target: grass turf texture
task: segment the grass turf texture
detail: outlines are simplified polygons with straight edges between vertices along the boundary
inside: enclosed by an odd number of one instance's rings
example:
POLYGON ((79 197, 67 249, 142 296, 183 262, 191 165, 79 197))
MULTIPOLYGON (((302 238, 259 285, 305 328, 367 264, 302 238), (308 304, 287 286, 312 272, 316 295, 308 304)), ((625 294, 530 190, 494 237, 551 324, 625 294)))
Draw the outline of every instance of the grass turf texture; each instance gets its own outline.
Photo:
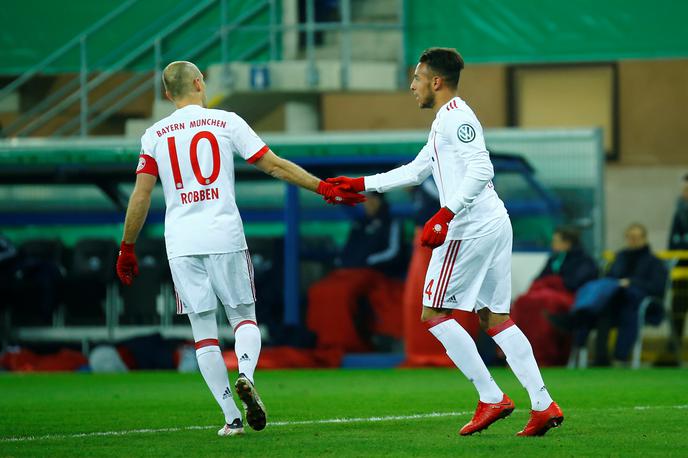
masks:
POLYGON ((543 438, 514 438, 528 420, 529 404, 526 393, 507 369, 493 369, 494 378, 518 405, 512 416, 491 426, 488 430, 470 437, 458 437, 457 430, 470 419, 477 400, 472 385, 455 370, 440 369, 411 370, 311 370, 258 372, 257 386, 268 409, 268 427, 260 433, 248 429, 244 437, 220 438, 215 434, 224 422, 200 375, 159 372, 110 375, 74 374, 0 375, 0 456, 286 456, 490 456, 507 454, 517 456, 686 456, 688 441, 688 371, 678 369, 629 371, 620 369, 572 371, 554 369, 544 370, 545 381, 567 416, 562 428, 552 430, 543 438), (329 419, 420 415, 434 413, 457 413, 445 416, 336 423, 316 422, 329 419), (117 431, 121 435, 96 435, 91 433, 117 431))

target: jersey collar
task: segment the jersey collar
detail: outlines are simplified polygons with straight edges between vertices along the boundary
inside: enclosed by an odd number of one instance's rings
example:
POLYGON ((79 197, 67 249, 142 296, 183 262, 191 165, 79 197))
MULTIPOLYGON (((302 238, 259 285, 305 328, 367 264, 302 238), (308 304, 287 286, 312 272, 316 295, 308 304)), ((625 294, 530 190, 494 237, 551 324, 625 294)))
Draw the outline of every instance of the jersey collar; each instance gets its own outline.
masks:
POLYGON ((449 111, 453 109, 458 108, 459 104, 463 102, 462 101, 460 97, 456 96, 455 97, 451 99, 440 108, 439 112, 449 111))

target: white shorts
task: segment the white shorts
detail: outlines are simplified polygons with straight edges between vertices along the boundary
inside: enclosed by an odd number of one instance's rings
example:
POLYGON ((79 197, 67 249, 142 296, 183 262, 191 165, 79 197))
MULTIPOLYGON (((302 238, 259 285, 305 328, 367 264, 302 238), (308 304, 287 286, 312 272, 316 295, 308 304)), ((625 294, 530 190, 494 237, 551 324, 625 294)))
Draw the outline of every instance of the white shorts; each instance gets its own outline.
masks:
POLYGON ((423 306, 428 307, 476 311, 486 307, 491 311, 497 313, 509 313, 511 296, 511 274, 512 232, 511 223, 507 218, 500 228, 486 236, 464 240, 448 240, 441 246, 433 250, 425 280, 423 294, 423 306))
POLYGON ((178 314, 199 313, 216 309, 219 302, 226 306, 235 307, 241 304, 250 304, 255 303, 255 291, 253 279, 253 267, 248 250, 238 252, 217 254, 184 256, 176 257, 169 260, 170 267, 175 289, 178 314))

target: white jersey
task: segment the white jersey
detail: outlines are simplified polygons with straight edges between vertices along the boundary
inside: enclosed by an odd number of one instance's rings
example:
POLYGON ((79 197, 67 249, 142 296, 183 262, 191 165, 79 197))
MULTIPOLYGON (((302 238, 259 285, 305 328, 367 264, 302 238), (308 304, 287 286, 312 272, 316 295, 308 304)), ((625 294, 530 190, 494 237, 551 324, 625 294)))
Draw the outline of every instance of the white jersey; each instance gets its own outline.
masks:
POLYGON ((415 159, 410 163, 385 173, 365 177, 366 190, 382 192, 398 187, 419 184, 431 174, 437 186, 441 205, 447 207, 456 214, 449 226, 447 239, 452 240, 470 239, 486 235, 500 228, 508 216, 503 203, 495 191, 492 182, 494 172, 484 140, 482 127, 474 113, 462 99, 455 97, 438 110, 427 142, 415 159))
POLYGON ((188 105, 176 111, 147 129, 141 140, 142 147, 137 173, 147 173, 159 176, 163 189, 166 206, 165 227, 165 236, 168 258, 183 256, 237 252, 247 248, 242 223, 235 200, 233 155, 237 154, 252 164, 269 150, 264 143, 243 119, 234 113, 213 109, 207 109, 197 105, 188 105))

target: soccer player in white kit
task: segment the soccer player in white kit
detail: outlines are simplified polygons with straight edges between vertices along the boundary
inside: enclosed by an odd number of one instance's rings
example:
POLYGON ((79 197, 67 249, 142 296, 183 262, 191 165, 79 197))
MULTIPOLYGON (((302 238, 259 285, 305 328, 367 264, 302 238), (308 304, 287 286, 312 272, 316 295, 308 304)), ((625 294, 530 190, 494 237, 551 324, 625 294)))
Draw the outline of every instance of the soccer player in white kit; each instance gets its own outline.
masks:
POLYGON ((339 177, 326 180, 350 191, 371 191, 384 192, 399 187, 421 184, 431 173, 439 191, 441 208, 424 226, 421 242, 433 250, 424 285, 422 319, 430 331, 442 344, 451 360, 476 387, 480 397, 474 418, 460 430, 460 435, 469 435, 484 430, 494 422, 509 415, 514 409, 514 403, 497 385, 481 358, 471 337, 451 316, 452 309, 476 311, 482 327, 502 349, 512 370, 529 394, 532 408, 528 423, 518 436, 542 435, 563 421, 563 413, 550 396, 545 386, 528 340, 510 318, 512 229, 508 214, 492 183, 494 172, 484 140, 482 127, 472 110, 457 94, 460 73, 464 66, 463 59, 456 50, 448 48, 429 48, 421 55, 410 87, 421 108, 433 108, 436 114, 427 143, 412 162, 385 173, 357 178, 339 177))
POLYGON ((321 194, 327 202, 352 205, 365 201, 365 196, 338 188, 311 175, 295 164, 275 155, 243 119, 234 113, 206 108, 205 81, 199 69, 191 62, 172 62, 162 73, 167 97, 176 105, 177 111, 147 129, 141 140, 142 147, 137 170, 136 183, 128 205, 117 268, 119 279, 128 286, 139 272, 134 245, 150 207, 151 193, 159 176, 163 188, 166 206, 165 227, 166 248, 175 288, 178 313, 188 315, 192 328, 200 371, 224 415, 226 425, 217 432, 221 436, 232 436, 244 433, 242 416, 233 399, 226 367, 220 350, 215 310, 221 303, 234 332, 239 374, 234 387, 246 410, 246 421, 254 430, 263 430, 267 421, 266 410, 254 386, 254 374, 261 347, 261 335, 256 321, 253 270, 234 194, 234 173, 233 158, 235 154, 272 176, 321 194))

